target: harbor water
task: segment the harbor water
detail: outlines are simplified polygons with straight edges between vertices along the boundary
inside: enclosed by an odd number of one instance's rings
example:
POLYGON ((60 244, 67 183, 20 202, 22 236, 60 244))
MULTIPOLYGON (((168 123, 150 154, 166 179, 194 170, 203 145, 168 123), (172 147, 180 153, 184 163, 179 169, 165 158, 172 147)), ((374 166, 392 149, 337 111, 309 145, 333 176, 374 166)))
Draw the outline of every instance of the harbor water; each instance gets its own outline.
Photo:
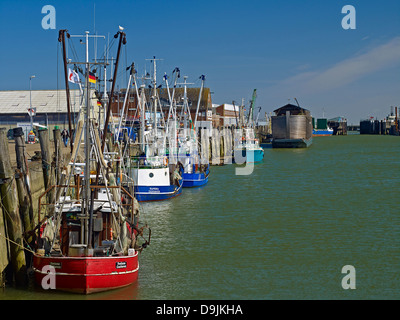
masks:
POLYGON ((7 288, 0 292, 0 299, 125 299, 148 300, 168 299, 199 300, 244 299, 248 300, 271 299, 400 299, 400 139, 393 136, 347 135, 349 136, 316 137, 311 147, 306 149, 265 149, 264 162, 255 165, 251 175, 235 175, 236 165, 212 167, 208 185, 197 189, 184 189, 182 195, 167 201, 142 204, 141 219, 152 227, 151 245, 140 254, 139 282, 129 287, 104 293, 82 296, 34 288, 24 289, 7 288), (356 274, 356 289, 344 290, 342 286, 342 268, 347 265, 355 266, 356 274))

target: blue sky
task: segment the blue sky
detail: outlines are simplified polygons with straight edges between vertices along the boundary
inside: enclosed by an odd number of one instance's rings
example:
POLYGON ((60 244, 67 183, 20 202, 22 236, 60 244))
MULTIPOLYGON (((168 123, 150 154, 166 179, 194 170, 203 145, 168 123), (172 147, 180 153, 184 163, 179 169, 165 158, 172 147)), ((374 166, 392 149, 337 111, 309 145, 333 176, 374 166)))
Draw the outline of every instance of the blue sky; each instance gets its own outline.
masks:
MULTIPOLYGON (((390 112, 390 106, 400 106, 400 0, 344 0, 228 1, 159 0, 151 1, 53 1, 18 1, 0 0, 0 65, 1 69, 0 90, 29 90, 29 75, 37 75, 32 82, 33 89, 64 89, 60 50, 58 40, 58 29, 68 29, 71 34, 82 34, 86 31, 112 37, 120 25, 124 27, 128 42, 122 53, 119 86, 125 87, 127 78, 122 68, 134 61, 139 74, 150 69, 150 64, 144 60, 153 56, 164 59, 158 63, 159 81, 164 73, 170 74, 175 67, 180 67, 182 75, 188 75, 188 81, 199 85, 199 75, 206 74, 206 85, 213 93, 213 103, 224 103, 239 102, 244 98, 247 106, 254 88, 258 90, 256 107, 261 106, 264 112, 270 112, 296 98, 302 106, 309 109, 315 117, 347 117, 350 123, 358 123, 360 119, 372 116, 382 119, 390 112), (44 16, 41 12, 43 5, 53 5, 56 10, 56 30, 43 30, 41 23, 44 16), (356 30, 343 30, 341 23, 344 16, 341 11, 344 5, 353 5, 356 10, 356 30)), ((84 59, 83 47, 77 38, 74 43, 80 59, 84 59)), ((98 56, 104 51, 104 40, 98 40, 98 56)), ((116 56, 116 44, 109 54, 116 56)), ((94 57, 94 46, 91 41, 91 57, 94 57)))

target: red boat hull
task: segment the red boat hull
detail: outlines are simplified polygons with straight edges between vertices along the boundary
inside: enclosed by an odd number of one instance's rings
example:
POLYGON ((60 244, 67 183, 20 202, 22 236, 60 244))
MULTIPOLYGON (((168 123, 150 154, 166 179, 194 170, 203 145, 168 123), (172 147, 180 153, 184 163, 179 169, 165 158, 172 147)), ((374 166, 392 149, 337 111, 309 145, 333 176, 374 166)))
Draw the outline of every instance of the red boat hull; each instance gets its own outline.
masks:
MULTIPOLYGON (((78 293, 87 294, 109 290, 127 286, 137 281, 139 267, 138 254, 135 250, 134 256, 89 257, 50 257, 34 255, 33 264, 33 268, 35 272, 35 279, 37 284, 43 287, 42 282, 43 278, 50 275, 44 266, 50 266, 54 267, 55 275, 55 290, 68 291, 78 293)), ((47 282, 47 278, 43 280, 47 282)))

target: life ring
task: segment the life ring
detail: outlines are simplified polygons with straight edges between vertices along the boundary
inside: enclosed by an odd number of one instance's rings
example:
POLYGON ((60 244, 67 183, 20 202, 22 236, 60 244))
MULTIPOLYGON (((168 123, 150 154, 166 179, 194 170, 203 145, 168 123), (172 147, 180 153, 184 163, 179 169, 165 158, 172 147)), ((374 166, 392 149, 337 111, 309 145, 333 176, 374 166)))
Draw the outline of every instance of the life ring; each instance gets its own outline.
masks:
POLYGON ((168 164, 168 158, 166 157, 165 156, 163 162, 164 166, 167 166, 168 164))

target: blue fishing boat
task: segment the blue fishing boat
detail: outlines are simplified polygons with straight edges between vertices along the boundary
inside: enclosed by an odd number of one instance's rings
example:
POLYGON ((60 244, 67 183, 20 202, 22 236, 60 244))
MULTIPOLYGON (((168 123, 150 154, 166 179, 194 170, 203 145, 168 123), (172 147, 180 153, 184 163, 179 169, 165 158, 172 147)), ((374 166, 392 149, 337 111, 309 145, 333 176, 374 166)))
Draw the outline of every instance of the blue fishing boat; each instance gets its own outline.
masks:
MULTIPOLYGON (((264 150, 260 145, 259 140, 255 138, 254 128, 255 124, 258 120, 258 115, 256 121, 253 120, 253 111, 256 99, 256 89, 254 89, 249 111, 246 123, 243 118, 243 111, 239 108, 239 120, 236 121, 240 129, 236 130, 234 136, 233 163, 239 164, 250 163, 254 163, 261 162, 264 157, 264 150)), ((244 106, 240 107, 243 108, 244 106)))
POLYGON ((201 76, 202 83, 199 95, 194 123, 192 120, 187 95, 187 83, 186 81, 187 77, 184 77, 184 90, 183 103, 181 111, 182 117, 182 127, 178 135, 177 154, 175 155, 177 160, 181 167, 182 171, 183 187, 186 188, 190 188, 199 187, 207 184, 210 172, 209 169, 208 157, 203 156, 199 151, 199 144, 197 138, 196 128, 197 118, 205 77, 201 76))
MULTIPOLYGON (((151 60, 154 65, 154 76, 152 80, 153 86, 151 104, 147 107, 154 112, 149 114, 149 118, 146 119, 146 96, 143 86, 136 92, 138 97, 138 107, 140 111, 140 119, 139 124, 138 137, 140 152, 140 156, 124 157, 124 165, 128 173, 126 177, 128 185, 133 186, 135 197, 140 202, 168 200, 181 194, 183 185, 182 175, 183 171, 181 166, 176 165, 176 163, 170 164, 167 156, 164 132, 162 128, 159 124, 157 96, 156 69, 156 58, 151 60)), ((139 86, 137 86, 135 73, 131 74, 136 91, 139 86)))
POLYGON ((183 181, 183 186, 184 188, 188 188, 199 187, 204 185, 207 184, 210 171, 209 170, 209 165, 200 165, 198 170, 197 165, 193 165, 192 170, 194 170, 190 173, 185 173, 185 171, 182 175, 183 181))
POLYGON ((234 155, 233 159, 235 163, 239 164, 246 163, 254 163, 261 162, 264 157, 264 150, 260 145, 258 139, 254 139, 254 130, 251 128, 243 128, 243 135, 236 138, 235 140, 234 155))
POLYGON ((237 163, 257 163, 263 161, 264 156, 264 152, 263 148, 260 147, 251 149, 252 148, 245 147, 241 148, 239 148, 235 149, 234 154, 234 162, 237 163), (241 162, 240 159, 244 159, 241 162))
POLYGON ((177 196, 182 193, 183 182, 182 175, 183 171, 181 166, 172 165, 168 166, 168 161, 166 157, 151 157, 149 158, 143 157, 132 158, 129 170, 130 170, 130 176, 133 180, 135 197, 139 202, 156 201, 166 200, 177 196))
POLYGON ((188 139, 184 134, 183 139, 180 139, 179 144, 179 152, 177 156, 178 161, 182 168, 183 188, 190 188, 199 187, 207 184, 209 175, 210 174, 209 167, 208 159, 202 159, 198 151, 198 145, 197 140, 194 134, 188 139))
POLYGON ((181 180, 179 186, 172 185, 168 186, 138 186, 134 187, 136 199, 140 202, 160 201, 170 199, 179 195, 182 193, 182 182, 181 180))

